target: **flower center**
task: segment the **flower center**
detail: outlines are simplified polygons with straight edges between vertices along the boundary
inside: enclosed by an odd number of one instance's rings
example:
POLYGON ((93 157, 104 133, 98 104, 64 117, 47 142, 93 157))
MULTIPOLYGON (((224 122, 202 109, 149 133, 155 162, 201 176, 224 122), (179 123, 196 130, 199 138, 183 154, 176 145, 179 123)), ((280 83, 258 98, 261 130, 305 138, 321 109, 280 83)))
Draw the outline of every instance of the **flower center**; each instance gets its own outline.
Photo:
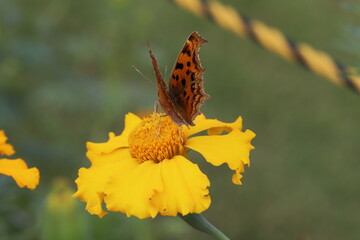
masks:
POLYGON ((129 147, 131 156, 137 159, 141 162, 151 160, 158 163, 166 159, 170 159, 176 155, 184 155, 184 144, 185 136, 180 127, 175 124, 169 116, 161 116, 161 114, 157 114, 143 119, 141 123, 130 133, 128 141, 129 141, 129 147))

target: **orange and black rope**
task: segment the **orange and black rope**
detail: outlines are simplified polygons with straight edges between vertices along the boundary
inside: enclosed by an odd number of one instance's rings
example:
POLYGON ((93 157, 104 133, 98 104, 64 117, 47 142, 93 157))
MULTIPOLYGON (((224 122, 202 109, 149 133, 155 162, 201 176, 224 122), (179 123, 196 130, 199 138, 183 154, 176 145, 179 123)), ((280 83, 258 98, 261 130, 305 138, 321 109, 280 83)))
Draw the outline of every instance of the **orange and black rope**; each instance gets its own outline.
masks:
POLYGON ((298 43, 290 39, 277 29, 266 25, 260 21, 251 19, 239 13, 233 8, 222 4, 214 0, 168 0, 178 5, 201 17, 205 17, 224 28, 229 30, 242 37, 247 37, 272 52, 279 55, 289 61, 294 62, 325 78, 338 85, 352 89, 356 92, 360 92, 360 76, 351 67, 347 67, 334 59, 326 53, 315 49, 308 45, 303 43, 298 43))

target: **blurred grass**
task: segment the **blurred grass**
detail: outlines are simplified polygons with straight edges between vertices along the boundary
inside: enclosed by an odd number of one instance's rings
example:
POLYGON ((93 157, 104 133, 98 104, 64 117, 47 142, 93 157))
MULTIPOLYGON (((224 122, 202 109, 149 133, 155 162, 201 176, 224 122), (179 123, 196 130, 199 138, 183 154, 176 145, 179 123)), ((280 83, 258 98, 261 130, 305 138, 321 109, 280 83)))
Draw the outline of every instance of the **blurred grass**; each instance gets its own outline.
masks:
MULTIPOLYGON (((170 70, 183 43, 190 32, 196 30, 209 41, 201 50, 200 56, 205 70, 205 89, 212 96, 201 109, 209 117, 231 122, 239 115, 243 116, 245 127, 257 133, 251 168, 246 169, 242 187, 232 185, 230 171, 224 167, 209 166, 197 153, 191 155, 211 180, 212 207, 203 214, 232 239, 357 239, 360 235, 360 193, 356 184, 360 182, 359 168, 360 110, 359 96, 326 81, 265 51, 249 41, 243 40, 164 1, 89 0, 85 1, 1 0, 0 8, 0 128, 5 129, 20 158, 24 158, 30 166, 37 166, 41 172, 41 183, 35 191, 20 189, 8 177, 0 176, 0 239, 39 239, 47 226, 43 224, 45 199, 53 190, 53 179, 58 176, 68 179, 73 190, 78 168, 90 165, 85 156, 85 141, 100 142, 106 140, 108 131, 122 132, 124 113, 150 111, 156 98, 156 90, 130 67, 134 64, 153 80, 153 72, 146 44, 148 39, 161 66, 167 65, 170 70)), ((316 1, 254 0, 232 1, 223 1, 249 16, 259 19, 282 30, 294 39, 306 42, 329 53, 346 64, 359 66, 358 29, 360 25, 357 1, 316 1)), ((76 200, 80 206, 73 211, 84 216, 84 230, 86 239, 209 239, 204 235, 189 228, 180 219, 164 217, 142 221, 113 212, 101 220, 86 213, 84 204, 76 200)))

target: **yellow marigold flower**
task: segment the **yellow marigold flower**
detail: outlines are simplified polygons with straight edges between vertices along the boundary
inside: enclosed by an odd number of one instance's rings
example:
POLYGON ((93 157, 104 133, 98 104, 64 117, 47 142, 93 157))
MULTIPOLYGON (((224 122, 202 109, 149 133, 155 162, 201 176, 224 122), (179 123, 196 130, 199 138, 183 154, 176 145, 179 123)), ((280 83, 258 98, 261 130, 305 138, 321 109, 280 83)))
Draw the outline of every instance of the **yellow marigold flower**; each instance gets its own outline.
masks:
MULTIPOLYGON (((39 182, 39 170, 36 168, 28 168, 24 160, 20 159, 21 158, 16 159, 12 159, 2 158, 0 161, 0 173, 5 175, 10 176, 14 179, 19 187, 27 187, 30 189, 35 189, 39 182)), ((16 153, 15 152, 13 146, 7 143, 6 144, 7 138, 4 131, 0 129, 0 155, 5 155, 10 156, 16 153)))
POLYGON ((213 119, 206 119, 202 114, 195 119, 195 126, 188 128, 180 128, 168 117, 152 116, 142 119, 130 112, 125 118, 125 128, 120 136, 116 136, 110 131, 108 141, 104 143, 87 143, 87 156, 91 163, 91 168, 80 168, 77 181, 78 191, 73 195, 87 203, 86 210, 101 217, 107 213, 102 207, 102 202, 105 202, 107 210, 124 213, 128 216, 135 216, 139 218, 155 217, 158 213, 168 216, 176 216, 179 212, 183 215, 191 213, 200 213, 207 209, 211 202, 208 189, 210 182, 206 175, 201 172, 198 166, 187 159, 187 152, 192 149, 202 154, 207 161, 216 166, 227 163, 230 169, 235 171, 231 181, 236 184, 241 184, 241 174, 244 170, 244 164, 250 165, 249 156, 250 150, 254 149, 250 142, 256 135, 250 130, 242 131, 242 120, 240 116, 234 123, 226 123, 213 119), (208 130, 208 136, 190 136, 208 130), (224 130, 226 134, 221 135, 224 130))

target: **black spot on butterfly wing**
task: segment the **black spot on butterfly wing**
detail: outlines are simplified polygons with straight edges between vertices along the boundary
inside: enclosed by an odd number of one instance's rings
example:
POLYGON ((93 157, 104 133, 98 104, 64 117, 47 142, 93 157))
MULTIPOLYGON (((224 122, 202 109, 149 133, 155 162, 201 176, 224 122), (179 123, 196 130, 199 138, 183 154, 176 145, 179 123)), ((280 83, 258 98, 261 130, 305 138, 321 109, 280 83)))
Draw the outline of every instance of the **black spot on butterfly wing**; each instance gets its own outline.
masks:
POLYGON ((191 56, 191 52, 189 48, 189 45, 184 45, 183 50, 182 48, 182 53, 185 54, 186 54, 190 57, 191 56))
POLYGON ((184 67, 185 66, 181 63, 177 62, 175 66, 175 70, 178 69, 182 70, 184 67))
POLYGON ((183 54, 187 54, 190 58, 191 56, 191 52, 188 48, 188 46, 185 46, 187 47, 183 49, 182 52, 183 54))

